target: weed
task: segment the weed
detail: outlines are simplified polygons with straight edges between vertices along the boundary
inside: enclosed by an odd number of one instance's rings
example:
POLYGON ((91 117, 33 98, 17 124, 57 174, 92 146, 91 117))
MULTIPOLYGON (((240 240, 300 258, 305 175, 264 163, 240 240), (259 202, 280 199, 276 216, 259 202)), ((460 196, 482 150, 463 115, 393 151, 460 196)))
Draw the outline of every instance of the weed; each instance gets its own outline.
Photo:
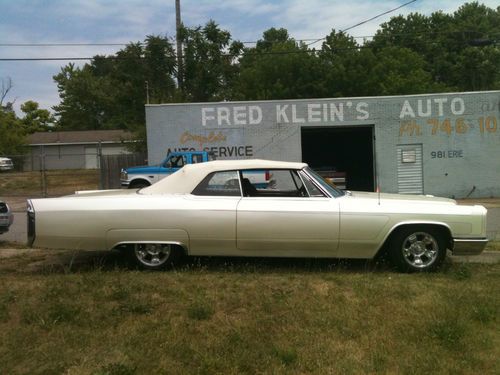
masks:
POLYGON ((477 303, 471 307, 471 317, 475 320, 480 322, 484 324, 492 322, 496 320, 498 313, 498 307, 492 302, 488 300, 477 301, 477 303))
POLYGON ((462 339, 466 336, 466 326, 454 317, 446 317, 448 318, 441 319, 435 322, 431 323, 429 330, 431 337, 436 339, 447 348, 453 350, 461 350, 462 339))
POLYGON ((208 303, 199 301, 192 304, 188 307, 187 312, 189 318, 195 320, 207 320, 211 318, 214 313, 213 309, 208 303))
POLYGON ((296 363, 298 359, 298 355, 295 349, 287 348, 289 349, 281 349, 275 348, 274 353, 277 358, 286 366, 291 366, 296 363))
POLYGON ((451 268, 451 271, 448 272, 453 279, 461 281, 470 279, 472 276, 471 266, 469 264, 463 263, 461 264, 460 264, 455 267, 451 268))
POLYGON ((8 320, 10 315, 9 314, 9 305, 15 301, 16 297, 15 293, 9 290, 7 290, 1 295, 0 296, 0 322, 4 322, 8 320))
POLYGON ((115 311, 118 315, 129 314, 139 315, 148 314, 152 313, 153 309, 152 305, 148 303, 145 303, 137 299, 131 299, 129 300, 123 301, 115 311))
POLYGON ((70 305, 70 304, 58 302, 50 306, 47 316, 49 322, 53 322, 51 324, 68 323, 78 322, 78 317, 80 313, 80 307, 70 305))
POLYGON ((123 363, 112 363, 101 367, 101 369, 93 374, 94 375, 132 375, 136 374, 137 368, 123 363))

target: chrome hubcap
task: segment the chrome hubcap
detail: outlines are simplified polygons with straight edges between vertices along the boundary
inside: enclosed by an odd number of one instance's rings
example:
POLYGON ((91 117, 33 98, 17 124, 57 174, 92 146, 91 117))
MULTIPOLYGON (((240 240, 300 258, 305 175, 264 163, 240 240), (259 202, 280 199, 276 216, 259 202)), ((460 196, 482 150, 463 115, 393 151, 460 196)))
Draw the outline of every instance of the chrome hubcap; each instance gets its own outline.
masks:
POLYGON ((439 248, 436 239, 428 233, 422 232, 416 232, 407 237, 403 242, 402 249, 405 261, 412 266, 418 268, 425 268, 429 266, 437 259, 439 248))
POLYGON ((135 244, 135 254, 138 260, 143 264, 147 266, 154 267, 160 266, 165 263, 168 259, 170 255, 170 245, 158 244, 135 244))

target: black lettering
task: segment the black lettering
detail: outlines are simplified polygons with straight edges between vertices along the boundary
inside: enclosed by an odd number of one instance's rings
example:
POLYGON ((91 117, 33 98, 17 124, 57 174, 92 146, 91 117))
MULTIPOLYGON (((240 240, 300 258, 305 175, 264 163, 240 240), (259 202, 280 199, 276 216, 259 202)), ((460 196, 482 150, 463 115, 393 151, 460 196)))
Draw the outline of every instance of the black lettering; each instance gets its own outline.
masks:
POLYGON ((253 146, 251 145, 247 146, 245 146, 245 156, 253 156, 253 146))
POLYGON ((227 154, 227 150, 226 147, 220 147, 219 150, 219 155, 222 157, 227 157, 226 152, 227 154))
POLYGON ((228 156, 231 157, 232 157, 235 150, 235 149, 234 145, 233 147, 229 147, 228 150, 228 156))
POLYGON ((237 156, 244 156, 244 151, 245 147, 243 146, 239 146, 237 149, 237 156))

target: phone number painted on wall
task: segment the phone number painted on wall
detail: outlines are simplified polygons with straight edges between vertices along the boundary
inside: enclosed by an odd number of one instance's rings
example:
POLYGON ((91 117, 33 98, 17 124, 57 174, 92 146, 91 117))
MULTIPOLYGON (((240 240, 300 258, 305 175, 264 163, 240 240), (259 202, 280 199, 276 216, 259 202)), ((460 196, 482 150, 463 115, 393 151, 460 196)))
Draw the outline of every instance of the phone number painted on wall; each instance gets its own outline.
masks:
POLYGON ((452 119, 448 118, 442 119, 436 118, 432 118, 419 122, 416 120, 404 120, 400 122, 399 136, 420 136, 426 133, 434 136, 439 135, 445 135, 450 136, 456 134, 460 135, 470 133, 468 132, 476 131, 480 134, 492 134, 497 133, 498 125, 500 121, 494 116, 483 116, 472 121, 461 118, 452 119))

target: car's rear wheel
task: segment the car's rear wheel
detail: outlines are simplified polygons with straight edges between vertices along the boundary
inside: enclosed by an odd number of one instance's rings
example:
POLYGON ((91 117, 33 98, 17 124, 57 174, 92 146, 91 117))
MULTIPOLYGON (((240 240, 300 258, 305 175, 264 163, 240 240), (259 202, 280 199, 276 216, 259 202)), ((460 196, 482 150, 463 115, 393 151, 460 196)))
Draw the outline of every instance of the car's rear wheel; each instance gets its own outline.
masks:
POLYGON ((152 270, 157 270, 169 268, 175 264, 181 256, 181 252, 177 246, 168 244, 146 243, 138 243, 133 246, 131 254, 134 261, 140 268, 152 270))
POLYGON ((390 243, 390 257, 394 265, 402 272, 422 272, 431 271, 439 267, 442 263, 446 255, 446 237, 444 232, 435 227, 419 226, 409 226, 401 229, 392 236, 390 243))

